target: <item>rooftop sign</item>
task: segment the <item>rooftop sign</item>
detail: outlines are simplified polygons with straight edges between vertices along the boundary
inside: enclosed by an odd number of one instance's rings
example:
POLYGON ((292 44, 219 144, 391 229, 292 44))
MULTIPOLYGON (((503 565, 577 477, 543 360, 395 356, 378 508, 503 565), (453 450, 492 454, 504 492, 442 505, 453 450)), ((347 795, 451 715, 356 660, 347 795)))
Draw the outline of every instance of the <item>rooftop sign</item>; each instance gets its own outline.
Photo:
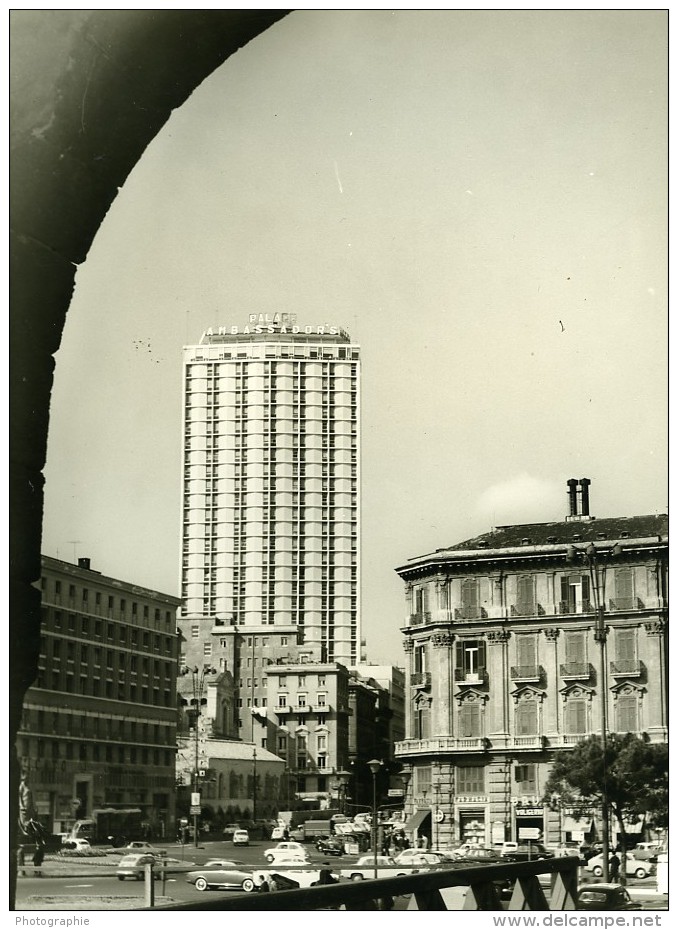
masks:
POLYGON ((290 313, 257 314, 253 313, 248 315, 248 323, 244 326, 222 326, 214 328, 210 327, 202 334, 202 339, 213 337, 224 337, 244 335, 260 335, 275 334, 292 336, 296 335, 341 336, 349 339, 348 333, 341 327, 329 324, 301 325, 297 323, 297 315, 290 313))

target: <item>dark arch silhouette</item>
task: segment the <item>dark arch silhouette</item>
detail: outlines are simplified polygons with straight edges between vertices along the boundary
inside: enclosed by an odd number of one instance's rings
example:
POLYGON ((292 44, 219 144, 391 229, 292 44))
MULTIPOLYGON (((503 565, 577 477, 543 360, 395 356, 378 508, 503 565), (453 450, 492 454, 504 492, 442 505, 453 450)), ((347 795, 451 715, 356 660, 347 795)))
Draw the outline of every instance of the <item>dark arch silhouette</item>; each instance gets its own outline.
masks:
MULTIPOLYGON (((174 110, 186 100, 194 89, 234 52, 286 15, 288 10, 146 11, 19 10, 10 12, 10 444, 10 684, 9 717, 10 797, 9 801, 11 862, 16 862, 19 774, 14 746, 24 694, 36 676, 40 626, 40 591, 33 585, 39 580, 43 505, 43 474, 54 363, 73 289, 76 266, 84 260, 104 216, 134 165, 174 110)), ((10 868, 10 908, 15 907, 16 871, 10 868)))

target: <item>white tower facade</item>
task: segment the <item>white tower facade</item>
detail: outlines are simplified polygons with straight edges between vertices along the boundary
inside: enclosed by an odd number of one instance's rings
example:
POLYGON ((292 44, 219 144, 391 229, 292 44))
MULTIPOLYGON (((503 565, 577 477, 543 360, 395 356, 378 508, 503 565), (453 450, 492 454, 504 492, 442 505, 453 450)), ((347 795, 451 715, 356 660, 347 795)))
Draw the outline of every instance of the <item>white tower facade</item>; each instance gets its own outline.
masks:
POLYGON ((251 315, 247 325, 206 330, 197 345, 184 347, 181 619, 204 622, 205 633, 215 625, 236 625, 241 631, 296 627, 319 661, 356 665, 360 657, 360 351, 343 329, 328 325, 300 326, 290 314, 251 315))

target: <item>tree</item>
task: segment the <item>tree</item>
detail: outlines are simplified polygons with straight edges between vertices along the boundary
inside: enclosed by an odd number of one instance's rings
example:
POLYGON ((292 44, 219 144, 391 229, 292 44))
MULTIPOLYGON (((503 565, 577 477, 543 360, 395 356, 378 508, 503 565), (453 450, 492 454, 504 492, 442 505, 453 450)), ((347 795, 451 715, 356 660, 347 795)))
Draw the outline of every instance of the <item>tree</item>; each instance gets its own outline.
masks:
POLYGON ((625 876, 627 841, 626 824, 636 822, 643 816, 649 816, 656 825, 666 825, 668 818, 668 746, 664 744, 651 744, 631 733, 621 734, 607 734, 605 754, 600 736, 595 735, 582 740, 572 750, 557 753, 544 791, 544 802, 552 806, 557 803, 570 807, 576 816, 582 816, 592 808, 600 806, 605 794, 610 812, 617 822, 622 850, 622 876, 625 876))

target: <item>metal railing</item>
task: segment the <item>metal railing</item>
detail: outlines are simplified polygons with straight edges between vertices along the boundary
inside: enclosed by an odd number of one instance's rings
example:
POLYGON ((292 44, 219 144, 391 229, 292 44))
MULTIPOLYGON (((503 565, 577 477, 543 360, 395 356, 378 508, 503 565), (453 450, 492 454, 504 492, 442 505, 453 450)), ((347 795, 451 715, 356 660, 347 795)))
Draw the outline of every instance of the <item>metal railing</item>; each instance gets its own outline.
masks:
POLYGON ((502 865, 442 868, 401 877, 370 879, 358 882, 349 881, 301 889, 214 898, 182 904, 160 906, 155 910, 180 911, 279 911, 341 909, 352 910, 374 910, 391 909, 394 896, 412 896, 407 909, 428 910, 575 910, 577 905, 578 856, 502 865), (463 897, 463 904, 449 907, 451 895, 448 889, 458 889, 463 897), (550 875, 550 892, 548 901, 538 875, 550 875), (513 884, 509 900, 502 900, 500 889, 508 883, 513 884))

